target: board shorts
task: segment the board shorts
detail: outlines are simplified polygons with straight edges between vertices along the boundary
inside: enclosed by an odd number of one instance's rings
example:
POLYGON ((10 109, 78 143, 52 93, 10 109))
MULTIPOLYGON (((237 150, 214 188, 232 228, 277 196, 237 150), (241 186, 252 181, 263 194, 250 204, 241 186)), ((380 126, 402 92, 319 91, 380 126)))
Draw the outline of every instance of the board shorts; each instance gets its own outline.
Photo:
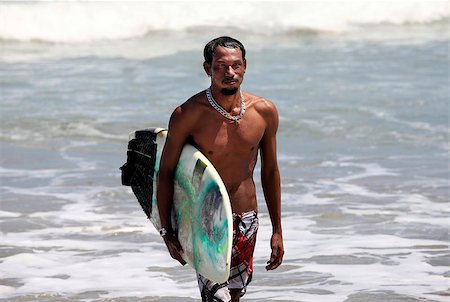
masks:
POLYGON ((199 286, 203 302, 229 302, 231 299, 229 289, 236 289, 241 291, 241 297, 245 294, 247 285, 251 282, 253 270, 253 254, 255 246, 257 232, 259 225, 258 215, 256 210, 239 214, 233 214, 233 241, 231 259, 230 277, 227 282, 220 284, 214 282, 199 274, 197 276, 199 286))

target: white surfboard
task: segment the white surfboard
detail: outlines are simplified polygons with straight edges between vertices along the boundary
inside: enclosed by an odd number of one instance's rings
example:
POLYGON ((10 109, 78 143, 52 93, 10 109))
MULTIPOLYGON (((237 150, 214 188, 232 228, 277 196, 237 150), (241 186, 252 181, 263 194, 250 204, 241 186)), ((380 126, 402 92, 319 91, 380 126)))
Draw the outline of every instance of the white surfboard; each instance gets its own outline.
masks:
MULTIPOLYGON (((179 240, 184 252, 183 257, 185 261, 199 273, 211 280, 218 283, 222 283, 228 280, 230 270, 233 229, 232 211, 229 198, 225 187, 218 173, 210 162, 201 152, 191 145, 184 145, 175 173, 174 186, 174 205, 172 213, 172 224, 177 231, 179 240)), ((122 184, 131 186, 145 213, 157 230, 161 228, 156 198, 157 182, 157 177, 162 150, 167 136, 167 131, 161 128, 131 132, 127 155, 127 162, 122 168, 122 184)))

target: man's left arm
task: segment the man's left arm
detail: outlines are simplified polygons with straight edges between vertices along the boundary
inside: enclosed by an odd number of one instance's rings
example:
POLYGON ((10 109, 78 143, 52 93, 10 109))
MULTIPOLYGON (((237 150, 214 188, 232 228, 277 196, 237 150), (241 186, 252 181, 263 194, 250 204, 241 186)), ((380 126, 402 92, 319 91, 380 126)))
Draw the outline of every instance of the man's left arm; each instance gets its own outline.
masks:
POLYGON ((261 176, 262 186, 271 221, 272 227, 271 248, 272 250, 270 259, 267 263, 266 270, 274 270, 282 263, 284 252, 281 221, 281 200, 280 177, 277 160, 277 150, 276 135, 278 127, 278 113, 275 106, 270 101, 265 101, 264 108, 262 114, 266 123, 266 129, 260 144, 261 166, 261 176))

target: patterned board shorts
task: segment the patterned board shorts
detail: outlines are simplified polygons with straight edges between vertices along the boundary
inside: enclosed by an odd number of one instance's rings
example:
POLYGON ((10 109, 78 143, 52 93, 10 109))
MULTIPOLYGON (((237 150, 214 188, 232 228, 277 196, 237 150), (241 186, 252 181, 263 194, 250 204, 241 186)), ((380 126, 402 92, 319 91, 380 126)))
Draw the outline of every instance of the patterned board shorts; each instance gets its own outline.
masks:
POLYGON ((245 294, 247 285, 251 282, 253 267, 253 256, 256 240, 257 231, 259 226, 259 222, 256 210, 239 214, 233 214, 233 246, 232 250, 230 276, 227 282, 220 284, 212 282, 200 274, 197 274, 198 282, 203 302, 229 302, 231 298, 229 291, 231 289, 236 289, 241 291, 241 297, 245 294))

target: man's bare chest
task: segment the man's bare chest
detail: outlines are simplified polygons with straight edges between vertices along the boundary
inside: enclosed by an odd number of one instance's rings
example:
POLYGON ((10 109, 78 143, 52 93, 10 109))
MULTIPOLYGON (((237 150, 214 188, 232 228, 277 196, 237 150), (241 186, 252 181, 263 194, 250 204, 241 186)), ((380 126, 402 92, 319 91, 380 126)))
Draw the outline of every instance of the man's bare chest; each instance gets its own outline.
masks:
POLYGON ((259 145, 264 133, 264 125, 261 123, 253 122, 249 119, 244 119, 239 124, 223 120, 210 120, 202 125, 199 125, 191 134, 192 138, 199 149, 206 155, 217 157, 217 156, 242 155, 249 155, 258 149, 259 145))

